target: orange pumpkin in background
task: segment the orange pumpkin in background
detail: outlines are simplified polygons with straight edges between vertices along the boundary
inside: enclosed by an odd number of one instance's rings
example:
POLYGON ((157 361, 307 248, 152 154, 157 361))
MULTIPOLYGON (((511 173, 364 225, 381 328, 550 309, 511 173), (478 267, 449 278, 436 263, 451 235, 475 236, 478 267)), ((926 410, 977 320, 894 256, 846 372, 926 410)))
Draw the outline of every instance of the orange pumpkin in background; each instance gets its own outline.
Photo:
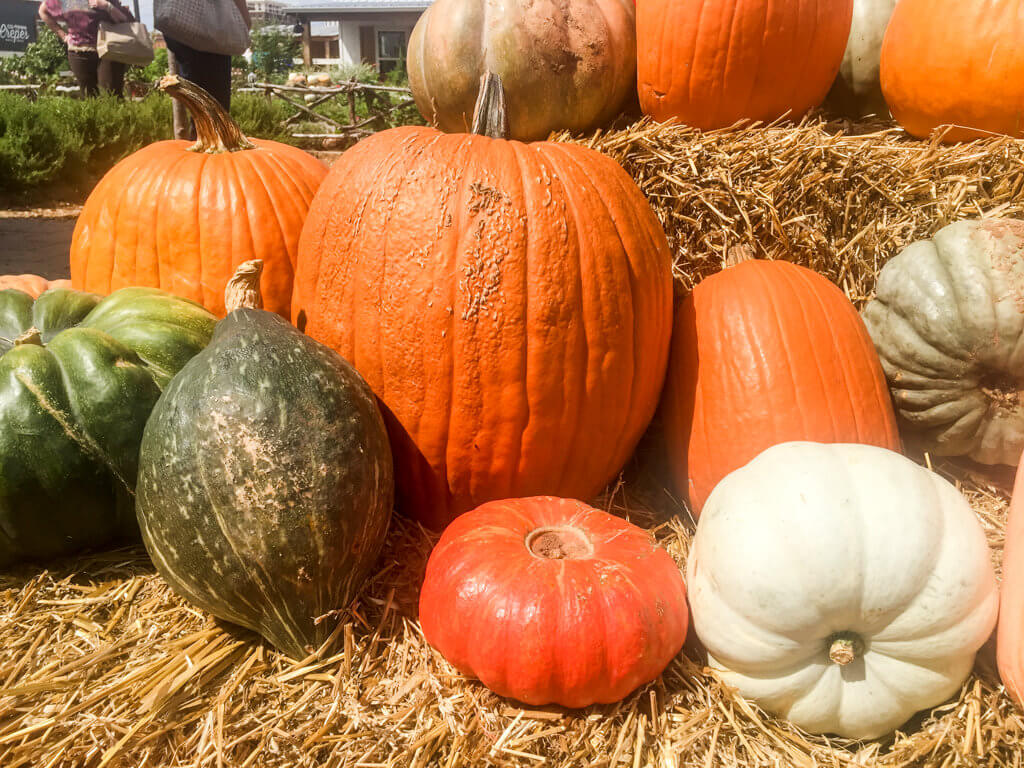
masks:
POLYGON ((49 280, 36 274, 28 274, 12 275, 0 275, 0 290, 14 289, 28 294, 36 299, 41 293, 52 288, 71 288, 71 281, 66 279, 49 280))
POLYGON ((1002 579, 997 636, 997 665, 1000 678, 1011 696, 1018 705, 1024 706, 1024 461, 1018 467, 1005 533, 1005 540, 1002 564, 1002 579))
POLYGON ((788 261, 743 261, 701 281, 679 309, 675 323, 669 369, 662 401, 666 445, 677 490, 689 497, 693 513, 699 513, 708 495, 721 479, 775 444, 792 441, 869 444, 900 451, 895 415, 881 364, 863 321, 843 292, 825 277, 788 261))
POLYGON ((363 375, 381 402, 395 458, 398 509, 437 529, 479 504, 496 499, 547 494, 586 499, 598 492, 622 468, 652 417, 663 382, 671 328, 671 254, 661 226, 639 189, 614 160, 582 146, 547 142, 528 144, 491 138, 507 130, 499 79, 491 76, 482 89, 474 128, 489 135, 445 134, 426 127, 399 127, 364 139, 338 159, 314 201, 300 244, 292 318, 307 334, 338 351, 363 375))
POLYGON ((265 309, 288 316, 298 241, 310 203, 327 169, 318 159, 298 149, 278 142, 246 139, 232 119, 208 93, 191 83, 172 75, 161 79, 161 88, 186 104, 195 122, 199 142, 165 141, 154 143, 125 158, 104 176, 85 203, 74 232, 71 253, 72 283, 76 289, 106 294, 128 285, 155 287, 197 301, 218 316, 225 315, 223 292, 239 263, 259 258, 265 263, 261 285, 265 309))
POLYGON ((894 118, 911 134, 925 139, 940 125, 957 125, 942 138, 948 142, 973 139, 994 133, 1024 137, 1024 1, 1015 0, 899 0, 888 24, 881 51, 880 76, 882 91, 894 118))
POLYGON ((839 70, 851 26, 853 0, 803 0, 799 2, 772 2, 768 0, 637 0, 638 85, 643 112, 661 122, 673 118, 700 129, 724 128, 742 120, 771 121, 787 113, 795 120, 823 101, 839 70))

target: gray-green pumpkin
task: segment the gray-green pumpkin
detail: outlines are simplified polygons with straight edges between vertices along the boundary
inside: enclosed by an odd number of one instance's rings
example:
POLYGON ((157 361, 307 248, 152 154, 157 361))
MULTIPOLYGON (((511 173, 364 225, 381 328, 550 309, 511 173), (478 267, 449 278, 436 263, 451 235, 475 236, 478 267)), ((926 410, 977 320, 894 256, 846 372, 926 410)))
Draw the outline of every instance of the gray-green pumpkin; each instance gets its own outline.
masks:
POLYGON ((35 298, 18 290, 0 290, 0 562, 0 567, 23 559, 44 559, 103 544, 123 535, 138 537, 134 514, 134 495, 139 447, 145 423, 164 386, 177 371, 209 341, 216 320, 213 315, 199 305, 152 288, 125 288, 105 297, 56 287, 35 298))
POLYGON ((960 221, 940 229, 932 239, 913 243, 885 265, 879 276, 875 298, 863 309, 863 316, 881 358, 898 413, 906 426, 919 436, 925 448, 938 455, 968 457, 982 463, 1017 465, 1024 447, 1024 222, 1008 218, 960 221))
POLYGON ((325 641, 338 622, 333 612, 346 607, 369 575, 384 542, 391 515, 394 492, 392 458, 386 430, 373 393, 354 368, 333 351, 307 337, 277 315, 258 309, 259 262, 246 262, 227 286, 228 316, 218 323, 210 345, 175 376, 154 409, 142 440, 137 509, 143 540, 158 570, 176 592, 217 617, 253 629, 291 657, 301 658, 325 641))

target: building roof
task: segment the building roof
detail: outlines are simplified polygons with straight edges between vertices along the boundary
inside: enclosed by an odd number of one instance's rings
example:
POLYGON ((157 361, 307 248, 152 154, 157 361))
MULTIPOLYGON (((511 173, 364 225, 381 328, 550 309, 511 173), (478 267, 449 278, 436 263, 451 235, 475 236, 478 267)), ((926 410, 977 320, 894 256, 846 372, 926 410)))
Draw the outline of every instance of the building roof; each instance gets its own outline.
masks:
POLYGON ((339 22, 335 21, 313 21, 311 24, 311 36, 315 37, 324 36, 337 36, 339 33, 339 22))
POLYGON ((288 13, 325 13, 351 11, 415 11, 424 10, 432 4, 433 0, 293 0, 285 5, 288 13))

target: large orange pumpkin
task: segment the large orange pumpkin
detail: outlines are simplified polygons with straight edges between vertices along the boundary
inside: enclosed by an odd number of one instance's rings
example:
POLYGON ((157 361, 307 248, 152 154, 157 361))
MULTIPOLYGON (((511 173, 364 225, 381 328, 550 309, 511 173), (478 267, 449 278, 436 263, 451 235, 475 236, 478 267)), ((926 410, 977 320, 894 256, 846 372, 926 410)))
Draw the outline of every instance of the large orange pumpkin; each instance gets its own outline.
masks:
POLYGON ((997 665, 1000 677, 1010 695, 1019 705, 1024 706, 1024 460, 1018 467, 1006 528, 1002 565, 1002 579, 997 636, 997 665))
POLYGON ((199 302, 219 316, 224 316, 224 288, 240 263, 259 258, 265 263, 261 286, 266 309, 288 316, 298 241, 309 205, 326 172, 324 164, 297 148, 275 142, 246 139, 229 115, 200 87, 172 75, 161 80, 161 88, 186 104, 195 122, 198 142, 163 141, 148 146, 121 161, 105 175, 87 199, 75 229, 71 251, 72 283, 76 289, 106 294, 128 285, 156 287, 199 302))
POLYGON ((958 126, 944 135, 945 142, 966 140, 994 133, 1024 137, 1024 0, 899 0, 888 24, 881 51, 880 76, 882 91, 893 115, 910 134, 926 138, 938 125, 958 126))
POLYGON ((693 511, 698 514, 711 490, 726 475, 744 465, 771 446, 782 442, 866 443, 899 451, 900 442, 883 370, 868 331, 854 307, 836 285, 811 270, 785 261, 744 261, 700 282, 677 312, 663 406, 665 437, 677 490, 688 495, 693 511))
MULTIPOLYGON (((358 143, 334 165, 312 205, 300 245, 292 319, 311 336, 333 348, 354 364, 382 402, 395 457, 398 507, 431 527, 442 527, 459 514, 493 499, 549 494, 589 499, 624 465, 653 414, 664 377, 671 327, 671 258, 665 235, 642 194, 615 161, 580 146, 546 142, 527 144, 479 135, 443 134, 429 127, 407 127, 381 132, 358 143)), ((491 77, 482 91, 475 128, 496 135, 507 129, 496 78, 491 77)))
POLYGON ((638 79, 640 102, 644 113, 658 120, 673 118, 702 129, 725 127, 741 120, 773 120, 787 113, 795 119, 823 101, 840 67, 850 30, 853 0, 802 0, 798 2, 772 2, 768 0, 637 0, 638 79))

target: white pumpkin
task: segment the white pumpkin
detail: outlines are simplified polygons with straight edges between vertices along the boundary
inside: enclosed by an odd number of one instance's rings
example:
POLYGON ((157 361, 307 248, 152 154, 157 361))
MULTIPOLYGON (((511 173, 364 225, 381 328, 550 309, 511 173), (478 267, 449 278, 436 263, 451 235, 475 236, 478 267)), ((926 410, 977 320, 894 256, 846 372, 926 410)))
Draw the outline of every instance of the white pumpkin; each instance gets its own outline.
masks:
POLYGON ((975 653, 992 633, 997 615, 997 588, 987 544, 979 523, 963 496, 946 480, 896 453, 874 446, 793 442, 774 446, 723 479, 710 495, 702 511, 688 562, 688 589, 695 630, 708 651, 710 665, 741 694, 808 731, 857 738, 875 738, 896 729, 917 711, 940 704, 957 691, 971 670, 975 653))
POLYGON ((828 97, 828 105, 851 117, 859 117, 869 114, 887 116, 889 112, 882 94, 879 77, 881 47, 887 26, 897 0, 854 0, 853 14, 848 42, 837 78, 828 97))

